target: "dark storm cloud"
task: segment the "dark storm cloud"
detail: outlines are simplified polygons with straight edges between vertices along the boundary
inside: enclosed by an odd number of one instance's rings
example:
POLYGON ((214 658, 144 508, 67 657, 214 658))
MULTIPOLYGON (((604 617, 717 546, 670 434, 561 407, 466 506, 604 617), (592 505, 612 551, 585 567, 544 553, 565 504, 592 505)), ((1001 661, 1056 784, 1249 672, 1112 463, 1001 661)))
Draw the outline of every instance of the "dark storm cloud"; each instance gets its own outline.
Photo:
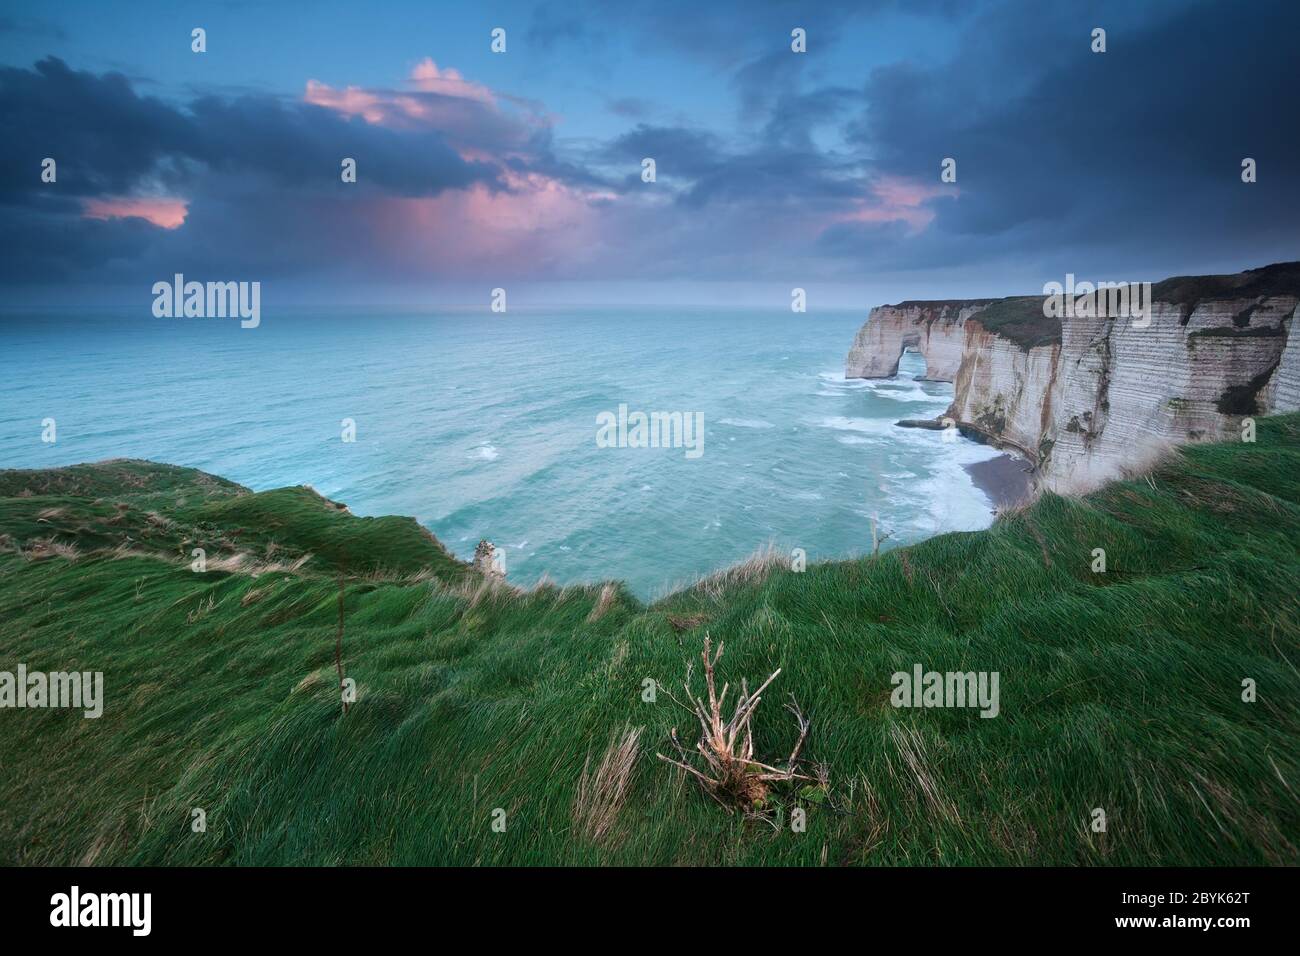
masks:
POLYGON ((0 68, 0 123, 13 147, 0 155, 0 201, 13 202, 51 192, 39 180, 40 161, 47 156, 57 159, 59 192, 79 196, 120 195, 157 177, 166 186, 181 188, 204 175, 200 167, 225 173, 263 176, 280 186, 311 188, 313 183, 336 180, 341 156, 353 156, 366 165, 365 184, 399 195, 434 195, 443 190, 496 179, 490 165, 463 161, 438 130, 393 130, 299 101, 284 102, 269 96, 247 96, 229 101, 208 97, 197 99, 184 110, 150 97, 139 97, 124 76, 75 71, 56 58, 46 58, 31 70, 0 68))
POLYGON ((477 182, 497 183, 496 171, 490 164, 464 161, 437 129, 393 129, 368 123, 357 117, 347 118, 323 107, 295 102, 286 103, 267 97, 245 97, 231 102, 207 97, 190 104, 196 141, 195 152, 213 169, 223 172, 262 174, 278 186, 319 191, 327 180, 333 189, 343 155, 355 158, 364 171, 357 184, 402 196, 431 196, 447 189, 463 188, 477 182))
MULTIPOLYGON (((942 204, 926 239, 913 244, 921 255, 958 255, 966 259, 1033 252, 1048 243, 1062 249, 1107 247, 1130 255, 1138 248, 1164 242, 1176 253, 1191 244, 1240 247, 1243 257, 1264 237, 1275 239, 1300 211, 1300 129, 1290 115, 1300 89, 1294 65, 1294 38, 1300 25, 1300 6, 1268 2, 1246 5, 1200 4, 1146 25, 1125 27, 1093 11, 1060 17, 1050 27, 1028 15, 1040 5, 1006 4, 971 26, 959 56, 942 69, 901 64, 875 70, 865 88, 865 109, 849 135, 887 173, 936 180, 943 157, 957 159, 960 201, 942 204), (1244 156, 1259 161, 1260 182, 1245 186, 1239 177, 1244 156), (1091 27, 1109 23, 1106 53, 1090 52, 1091 27)), ((850 228, 823 236, 824 249, 855 255, 878 251, 869 230, 858 230, 864 245, 856 245, 850 228)))
POLYGON ((413 122, 397 129, 301 101, 254 95, 230 99, 206 96, 180 106, 138 94, 125 76, 77 71, 55 58, 45 58, 30 69, 0 68, 0 124, 7 147, 0 154, 0 208, 6 249, 13 249, 1 273, 10 281, 58 281, 81 272, 120 271, 133 261, 154 271, 170 266, 169 254, 183 261, 207 261, 213 267, 250 260, 292 271, 293 259, 303 268, 320 268, 311 258, 314 237, 305 233, 317 221, 344 236, 370 227, 358 214, 362 197, 428 197, 481 184, 496 192, 510 190, 501 177, 505 168, 528 172, 541 168, 554 177, 593 178, 553 158, 546 133, 505 121, 484 105, 418 91, 402 91, 403 104, 442 110, 469 145, 486 149, 530 148, 529 158, 463 159, 441 130, 413 122), (84 219, 85 200, 175 196, 189 204, 188 223, 205 220, 207 232, 203 240, 184 229, 171 233, 141 219, 84 219), (344 156, 355 158, 361 173, 357 186, 341 192, 340 163, 344 156), (47 156, 57 161, 57 185, 41 182, 41 162, 47 156), (313 208, 313 201, 340 205, 332 214, 313 208), (288 192, 303 197, 290 203, 281 199, 288 192), (290 229, 292 243, 274 240, 290 229), (285 221, 286 206, 291 206, 294 219, 285 221))
MULTIPOLYGON (((642 124, 615 140, 606 150, 605 158, 638 169, 625 177, 625 186, 633 190, 641 188, 640 163, 644 157, 655 158, 658 181, 675 190, 679 203, 695 210, 712 203, 770 204, 794 200, 844 199, 861 196, 864 188, 857 162, 824 154, 813 146, 807 132, 817 119, 810 113, 785 126, 779 123, 766 129, 763 141, 746 149, 729 148, 720 137, 705 131, 679 127, 655 127, 642 124)), ((833 111, 830 97, 823 101, 827 115, 833 111)))
POLYGON ((113 261, 139 261, 157 243, 163 241, 163 231, 143 220, 136 218, 105 221, 78 219, 63 215, 52 215, 30 206, 6 208, 0 205, 0 247, 6 251, 0 258, 0 281, 15 283, 38 281, 67 283, 103 269, 113 261))
POLYGON ((193 156, 193 125, 186 117, 157 99, 137 96, 126 77, 113 73, 100 76, 73 70, 56 58, 46 58, 30 69, 0 68, 0 125, 7 145, 0 153, 0 203, 20 202, 41 193, 39 175, 43 157, 56 158, 61 194, 88 196, 126 191, 167 157, 186 158, 193 156))

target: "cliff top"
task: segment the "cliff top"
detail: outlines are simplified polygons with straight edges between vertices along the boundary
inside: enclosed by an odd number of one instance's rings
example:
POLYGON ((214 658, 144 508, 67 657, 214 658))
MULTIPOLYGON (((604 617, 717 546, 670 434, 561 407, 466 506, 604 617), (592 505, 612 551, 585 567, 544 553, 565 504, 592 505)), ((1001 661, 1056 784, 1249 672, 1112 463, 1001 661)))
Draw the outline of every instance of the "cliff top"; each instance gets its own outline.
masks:
MULTIPOLYGON (((1184 316, 1191 314, 1200 302, 1271 295, 1292 295, 1300 297, 1300 261, 1273 264, 1233 274, 1171 277, 1152 285, 1152 300, 1184 306, 1184 316)), ((1043 295, 1031 295, 992 299, 906 300, 886 307, 897 309, 917 308, 952 309, 984 306, 973 318, 985 328, 1014 342, 1024 349, 1059 343, 1061 339, 1060 320, 1043 315, 1043 295)))
POLYGON ((1061 340, 1061 324, 1058 318, 1045 316, 1043 296, 1019 296, 995 300, 987 307, 971 318, 988 330, 1012 341, 1025 350, 1044 345, 1059 344, 1061 340))
POLYGON ((885 307, 895 309, 924 308, 945 309, 943 308, 960 309, 965 307, 986 305, 1000 300, 992 298, 975 298, 973 299, 924 300, 905 300, 885 307))
POLYGON ((1300 295, 1300 262, 1282 262, 1233 274, 1172 277, 1152 285, 1153 300, 1195 307, 1199 301, 1256 297, 1262 295, 1300 295))

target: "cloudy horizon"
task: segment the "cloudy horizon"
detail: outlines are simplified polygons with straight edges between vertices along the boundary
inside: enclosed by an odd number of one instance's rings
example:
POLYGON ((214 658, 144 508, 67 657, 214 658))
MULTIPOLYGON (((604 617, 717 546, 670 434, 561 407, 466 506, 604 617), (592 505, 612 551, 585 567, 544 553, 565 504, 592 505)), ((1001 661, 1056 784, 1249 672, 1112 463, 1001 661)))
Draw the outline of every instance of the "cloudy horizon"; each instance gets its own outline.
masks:
POLYGON ((110 13, 89 2, 0 17, 0 169, 6 310, 152 301, 147 288, 178 273, 200 280, 260 280, 269 303, 485 304, 491 287, 510 288, 513 307, 567 303, 788 305, 791 287, 807 288, 810 308, 860 308, 897 299, 1026 294, 1067 273, 1116 281, 1239 270, 1300 257, 1295 227, 1300 136, 1285 115, 1297 89, 1290 49, 1300 12, 1283 2, 1095 4, 1084 10, 1025 2, 662 4, 619 11, 580 2, 558 13, 545 6, 511 2, 460 9, 397 4, 381 18, 346 4, 320 3, 306 13, 223 3, 199 12, 148 2, 110 13), (1256 160, 1258 181, 1242 183, 1241 161, 1256 160), (356 183, 341 181, 343 159, 356 159, 356 183), (806 31, 807 53, 791 51, 793 29, 806 31), (192 28, 205 30, 206 52, 191 51, 192 28), (42 182, 44 158, 57 160, 57 180, 42 182), (1106 29, 1106 52, 1091 50, 1094 28, 1106 29), (940 180, 944 159, 955 158, 956 182, 940 180), (493 29, 505 30, 506 52, 491 51, 493 29), (644 159, 655 159, 655 181, 642 180, 644 159))

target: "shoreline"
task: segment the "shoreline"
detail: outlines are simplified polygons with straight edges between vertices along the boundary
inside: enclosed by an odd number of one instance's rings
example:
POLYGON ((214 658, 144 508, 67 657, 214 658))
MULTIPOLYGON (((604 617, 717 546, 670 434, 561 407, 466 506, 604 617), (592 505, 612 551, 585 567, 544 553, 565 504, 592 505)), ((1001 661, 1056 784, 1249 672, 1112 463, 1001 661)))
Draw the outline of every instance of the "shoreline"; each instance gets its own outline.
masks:
POLYGON ((1030 465, 1025 460, 1007 453, 1003 453, 994 458, 968 464, 963 466, 978 489, 988 497, 996 514, 1031 500, 1034 482, 1030 465))

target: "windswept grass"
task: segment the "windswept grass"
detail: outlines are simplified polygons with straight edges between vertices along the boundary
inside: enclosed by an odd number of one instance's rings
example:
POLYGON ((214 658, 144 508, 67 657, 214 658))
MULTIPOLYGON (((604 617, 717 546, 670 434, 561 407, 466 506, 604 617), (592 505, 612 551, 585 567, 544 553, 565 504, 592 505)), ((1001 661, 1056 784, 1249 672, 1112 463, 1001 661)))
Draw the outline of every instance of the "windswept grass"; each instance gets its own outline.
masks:
POLYGON ((380 577, 423 576, 454 583, 474 577, 466 564, 456 560, 434 536, 409 517, 359 518, 307 486, 256 493, 236 484, 196 470, 135 460, 116 460, 61 469, 0 471, 0 528, 14 540, 34 544, 45 540, 44 549, 74 545, 87 552, 116 551, 163 557, 189 566, 195 549, 203 549, 210 570, 256 572, 283 569, 380 577))
MULTIPOLYGON (((0 552, 0 669, 103 670, 107 701, 98 721, 65 711, 0 710, 0 860, 6 863, 317 864, 1294 864, 1300 861, 1300 415, 1260 420, 1257 443, 1192 446, 1151 474, 1080 499, 1047 496, 979 533, 948 534, 871 559, 810 565, 802 574, 765 559, 643 607, 618 585, 520 590, 457 573, 417 580, 421 549, 400 522, 332 534, 354 519, 335 509, 314 517, 301 489, 253 496, 233 485, 138 462, 125 467, 132 488, 97 470, 0 474, 0 532, 13 547, 0 552), (801 759, 827 770, 826 790, 774 784, 765 820, 723 811, 681 770, 654 759, 684 715, 658 687, 676 686, 707 635, 726 644, 726 674, 760 679, 780 668, 780 697, 792 692, 811 723, 801 759), (894 709, 890 676, 920 663, 926 670, 1000 672, 1000 715, 984 720, 975 709, 894 709), (259 558, 315 554, 299 571, 192 573, 178 556, 199 535, 254 543, 259 558), (359 698, 343 716, 333 655, 341 573, 345 616, 342 662, 359 698), (29 542, 53 536, 79 553, 31 558, 29 542), (192 809, 206 810, 207 832, 191 832, 192 809), (1091 572, 1094 548, 1106 549, 1107 572, 1091 572), (788 826, 795 806, 807 813, 805 833, 788 826), (1106 811, 1106 832, 1090 828, 1094 807, 1106 811), (362 573, 364 567, 403 570, 397 579, 362 573), (1254 704, 1241 700, 1245 678, 1259 688, 1254 704), (111 553, 128 533, 139 552, 111 553)), ((754 752, 782 756, 793 746, 791 721, 774 700, 754 720, 754 752)))

